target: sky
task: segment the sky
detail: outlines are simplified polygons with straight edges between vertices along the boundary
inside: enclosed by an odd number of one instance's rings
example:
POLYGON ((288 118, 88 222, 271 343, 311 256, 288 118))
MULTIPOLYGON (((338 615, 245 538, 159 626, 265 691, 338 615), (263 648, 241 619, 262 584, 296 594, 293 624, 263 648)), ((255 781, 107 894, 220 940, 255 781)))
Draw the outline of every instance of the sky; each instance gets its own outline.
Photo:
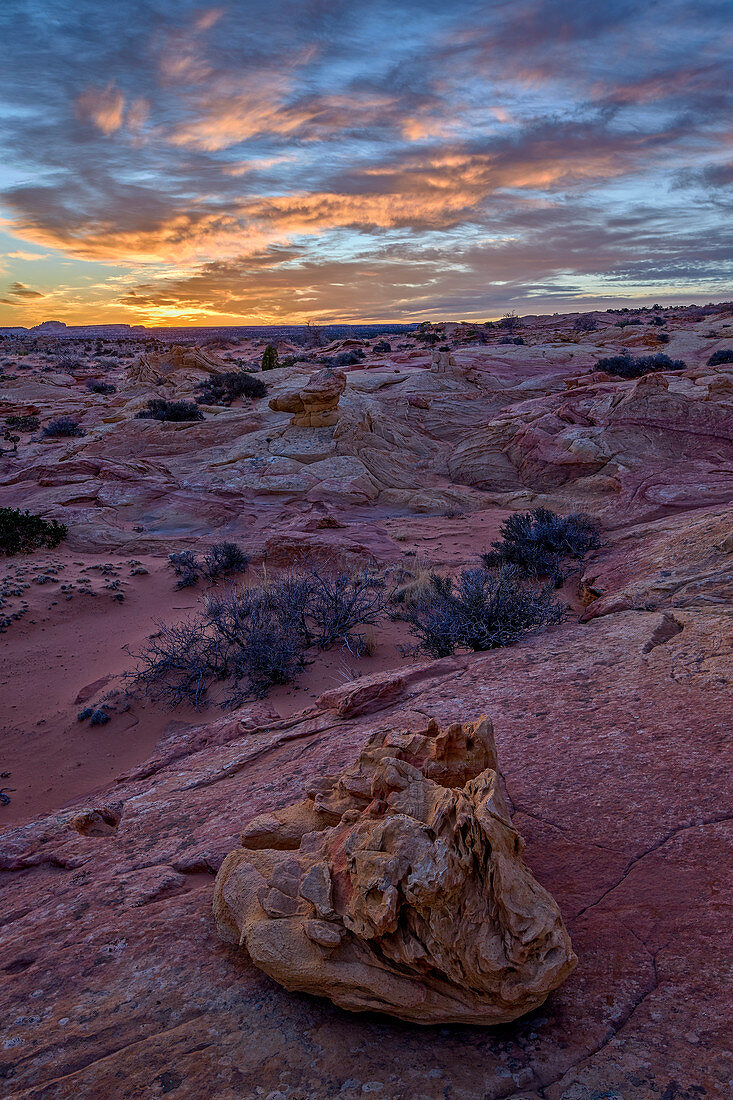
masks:
POLYGON ((32 325, 40 322, 217 325, 497 318, 509 310, 527 314, 733 299, 733 0, 502 0, 478 3, 467 0, 235 0, 215 6, 179 0, 1 0, 0 10, 0 325, 32 325))

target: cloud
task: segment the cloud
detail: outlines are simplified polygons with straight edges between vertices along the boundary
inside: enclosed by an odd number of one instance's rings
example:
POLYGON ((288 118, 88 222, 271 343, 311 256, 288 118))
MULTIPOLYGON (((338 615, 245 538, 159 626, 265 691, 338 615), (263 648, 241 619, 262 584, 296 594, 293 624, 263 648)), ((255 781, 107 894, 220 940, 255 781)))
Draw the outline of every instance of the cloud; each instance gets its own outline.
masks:
MULTIPOLYGON (((3 161, 0 198, 14 238, 55 251, 44 260, 62 284, 73 308, 148 310, 254 311, 278 317, 339 309, 408 316, 410 309, 477 309, 515 294, 521 299, 593 293, 593 287, 638 288, 646 278, 666 286, 674 277, 714 291, 725 262, 712 242, 727 239, 733 82, 727 2, 666 0, 663 8, 630 0, 498 0, 490 5, 471 0, 378 0, 359 6, 319 0, 249 0, 246 5, 202 6, 199 0, 122 0, 107 6, 92 0, 43 0, 44 19, 25 0, 7 0, 0 8, 0 33, 12 33, 13 52, 0 72, 3 161), (701 252, 689 225, 695 211, 701 252)), ((10 278, 20 277, 31 252, 22 247, 5 257, 10 278)))
POLYGON ((25 261, 37 261, 45 259, 49 256, 47 253, 32 252, 21 250, 17 250, 12 252, 8 252, 4 254, 7 259, 19 259, 25 261))
POLYGON ((110 135, 121 128, 123 121, 125 99, 120 90, 109 85, 104 89, 90 88, 85 91, 77 98, 75 106, 78 119, 95 125, 104 135, 110 135))
POLYGON ((8 293, 16 297, 28 299, 35 298, 41 298, 45 296, 43 294, 30 288, 19 282, 13 282, 8 289, 8 293))

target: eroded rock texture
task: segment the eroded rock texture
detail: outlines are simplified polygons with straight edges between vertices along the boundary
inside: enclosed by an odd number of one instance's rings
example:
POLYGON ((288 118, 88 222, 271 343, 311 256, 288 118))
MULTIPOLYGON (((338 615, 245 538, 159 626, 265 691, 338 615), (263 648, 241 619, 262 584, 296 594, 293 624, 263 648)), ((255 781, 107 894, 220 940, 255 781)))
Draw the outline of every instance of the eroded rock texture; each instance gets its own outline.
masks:
POLYGON ((128 382, 132 384, 157 384, 167 381, 181 372, 202 372, 203 376, 227 371, 227 365, 216 355, 201 349, 175 344, 162 353, 148 352, 144 353, 133 363, 126 368, 128 382))
POLYGON ((346 386, 346 376, 343 371, 330 368, 325 368, 312 375, 306 385, 299 389, 275 397, 269 401, 270 409, 294 413, 290 423, 295 426, 308 427, 323 427, 335 425, 338 420, 338 407, 339 399, 346 386))
POLYGON ((485 716, 473 724, 440 729, 433 720, 423 732, 377 732, 341 777, 327 777, 304 801, 250 822, 242 838, 243 847, 227 856, 216 879, 215 912, 219 932, 226 941, 244 945, 254 962, 286 988, 326 996, 349 1010, 378 1010, 412 1022, 494 1024, 509 1021, 535 1008, 573 971, 576 960, 557 905, 521 861, 523 842, 513 826, 501 792, 491 721, 485 716))

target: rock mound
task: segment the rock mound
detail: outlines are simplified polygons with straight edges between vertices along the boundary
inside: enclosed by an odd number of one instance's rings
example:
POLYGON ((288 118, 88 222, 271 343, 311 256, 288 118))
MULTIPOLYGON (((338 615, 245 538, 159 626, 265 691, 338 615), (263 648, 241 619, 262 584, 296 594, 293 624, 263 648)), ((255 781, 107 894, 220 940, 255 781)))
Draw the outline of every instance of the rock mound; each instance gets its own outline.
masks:
POLYGON ((577 963, 557 905, 521 862, 522 841, 513 826, 501 792, 491 721, 484 716, 471 725, 454 724, 441 731, 433 719, 422 732, 376 732, 367 743, 355 764, 337 777, 327 777, 301 802, 249 822, 241 847, 226 858, 217 877, 214 911, 222 938, 246 947, 253 962, 286 988, 330 997, 337 1005, 354 1011, 377 1010, 420 1024, 450 1023, 499 1024, 535 1009, 571 972, 577 963))
POLYGON ((227 365, 216 356, 199 348, 174 345, 162 353, 148 352, 141 354, 137 361, 127 367, 128 381, 132 384, 159 384, 182 372, 201 372, 206 375, 227 372, 227 365))
POLYGON ((336 424, 338 420, 338 405, 340 397, 346 386, 346 376, 343 371, 325 367, 311 376, 307 384, 298 390, 283 394, 271 399, 269 405, 272 410, 293 413, 291 424, 296 426, 313 427, 326 427, 336 424))

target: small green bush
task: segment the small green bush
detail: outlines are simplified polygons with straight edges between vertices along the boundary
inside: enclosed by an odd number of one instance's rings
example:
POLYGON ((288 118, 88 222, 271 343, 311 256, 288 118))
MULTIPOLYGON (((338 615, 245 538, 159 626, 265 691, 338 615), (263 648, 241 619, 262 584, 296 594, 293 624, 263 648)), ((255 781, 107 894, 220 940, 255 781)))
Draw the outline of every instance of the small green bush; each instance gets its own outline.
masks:
POLYGON ((269 344, 265 347, 262 358, 261 367, 263 371, 277 368, 279 366, 277 349, 274 345, 269 344))
POLYGON ((55 520, 47 521, 32 513, 11 508, 0 508, 0 554, 8 556, 20 553, 31 553, 40 548, 55 548, 67 535, 68 528, 55 520))

